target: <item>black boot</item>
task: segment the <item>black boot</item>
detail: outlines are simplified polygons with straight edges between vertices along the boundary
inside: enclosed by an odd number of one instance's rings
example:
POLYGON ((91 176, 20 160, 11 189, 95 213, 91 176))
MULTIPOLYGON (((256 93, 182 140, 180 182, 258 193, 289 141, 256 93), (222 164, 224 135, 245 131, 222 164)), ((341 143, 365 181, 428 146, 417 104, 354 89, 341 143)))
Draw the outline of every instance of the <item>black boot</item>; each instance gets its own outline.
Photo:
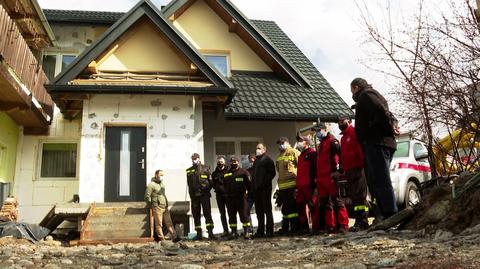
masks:
POLYGON ((351 227, 349 231, 353 232, 364 231, 362 230, 367 230, 369 226, 368 219, 368 212, 364 211, 358 211, 354 213, 356 213, 355 224, 351 227))
POLYGON ((282 225, 281 229, 277 231, 277 234, 281 236, 285 236, 289 234, 289 219, 284 218, 283 220, 282 218, 282 225))
POLYGON ((208 236, 209 240, 215 240, 217 239, 213 233, 213 229, 208 229, 208 236))
POLYGON ((229 238, 228 236, 228 240, 233 240, 237 238, 238 238, 239 234, 238 236, 237 229, 235 228, 231 228, 231 232, 229 238))
POLYGON ((296 218, 292 218, 289 220, 290 228, 289 235, 291 236, 298 235, 300 230, 299 219, 298 217, 294 217, 296 218))
POLYGON ((198 240, 202 240, 202 230, 200 229, 196 229, 197 234, 193 239, 194 241, 198 240))
POLYGON ((265 232, 263 228, 258 228, 254 236, 252 237, 256 239, 259 238, 264 238, 265 236, 265 232))

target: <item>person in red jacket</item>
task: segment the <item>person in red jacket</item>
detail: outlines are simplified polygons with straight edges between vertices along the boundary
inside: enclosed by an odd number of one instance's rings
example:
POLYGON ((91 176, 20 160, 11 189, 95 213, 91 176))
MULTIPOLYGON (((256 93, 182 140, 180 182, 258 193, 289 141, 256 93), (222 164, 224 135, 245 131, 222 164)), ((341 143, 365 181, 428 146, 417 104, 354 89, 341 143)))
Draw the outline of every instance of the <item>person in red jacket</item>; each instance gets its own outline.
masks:
POLYGON ((317 186, 318 200, 317 198, 318 208, 315 212, 314 217, 313 228, 317 230, 322 228, 320 223, 321 215, 325 216, 325 227, 329 233, 334 232, 344 233, 348 231, 348 224, 349 220, 347 211, 343 201, 339 195, 338 188, 336 182, 340 175, 341 170, 339 166, 340 154, 340 146, 338 141, 334 136, 327 132, 326 127, 324 123, 319 123, 315 129, 318 138, 320 142, 317 149, 317 186))
POLYGON ((298 159, 296 186, 297 187, 296 200, 297 208, 299 216, 299 223, 300 227, 299 234, 309 234, 309 226, 307 214, 307 206, 312 199, 313 192, 315 188, 316 166, 316 153, 315 149, 311 147, 312 141, 310 137, 306 136, 297 136, 297 145, 296 147, 301 153, 298 159))
POLYGON ((338 127, 342 131, 341 146, 341 155, 342 165, 348 184, 348 192, 353 204, 355 219, 355 223, 353 227, 351 227, 350 231, 358 231, 368 229, 368 214, 369 208, 367 205, 367 184, 365 174, 364 172, 365 158, 362 148, 357 139, 355 129, 351 122, 350 118, 347 115, 339 118, 338 127))

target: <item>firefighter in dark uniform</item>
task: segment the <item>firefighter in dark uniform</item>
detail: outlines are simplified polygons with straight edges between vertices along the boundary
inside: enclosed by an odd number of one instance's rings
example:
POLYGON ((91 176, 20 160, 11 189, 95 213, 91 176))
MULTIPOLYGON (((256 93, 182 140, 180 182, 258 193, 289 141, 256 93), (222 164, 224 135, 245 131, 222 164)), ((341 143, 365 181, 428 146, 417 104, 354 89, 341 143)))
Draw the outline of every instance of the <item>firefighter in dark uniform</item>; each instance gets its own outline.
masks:
POLYGON ((229 235, 229 231, 227 219, 226 215, 227 213, 226 207, 227 209, 226 202, 226 196, 224 184, 224 174, 228 172, 230 168, 226 164, 225 157, 221 156, 217 158, 217 166, 215 170, 212 174, 213 183, 214 185, 213 187, 215 191, 217 204, 219 209, 222 224, 224 233, 221 237, 225 237, 229 235))
POLYGON ((250 176, 247 170, 239 167, 239 159, 236 157, 232 157, 231 160, 230 170, 224 176, 224 183, 227 199, 227 207, 231 232, 230 240, 238 237, 237 228, 237 212, 243 225, 245 239, 251 239, 252 235, 252 227, 250 213, 247 198, 248 193, 251 189, 251 185, 250 176))
POLYGON ((211 195, 210 192, 213 186, 212 180, 209 167, 201 163, 199 153, 194 153, 191 157, 193 165, 186 170, 187 176, 187 182, 189 189, 189 193, 191 201, 191 210, 193 215, 195 228, 197 234, 194 240, 198 240, 202 239, 201 214, 201 210, 203 210, 203 214, 205 218, 206 226, 208 233, 209 239, 215 239, 213 232, 214 225, 212 220, 210 199, 211 195))

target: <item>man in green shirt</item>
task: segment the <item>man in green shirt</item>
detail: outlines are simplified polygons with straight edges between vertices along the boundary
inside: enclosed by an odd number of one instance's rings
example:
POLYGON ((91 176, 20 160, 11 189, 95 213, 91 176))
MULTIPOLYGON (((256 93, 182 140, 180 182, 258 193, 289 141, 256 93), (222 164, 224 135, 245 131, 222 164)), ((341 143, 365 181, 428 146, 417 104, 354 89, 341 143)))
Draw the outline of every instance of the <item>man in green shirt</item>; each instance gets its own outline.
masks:
POLYGON ((172 241, 176 242, 180 240, 175 231, 168 207, 168 201, 165 194, 165 187, 163 181, 163 176, 164 174, 162 170, 157 170, 154 176, 151 181, 148 185, 146 189, 145 196, 145 200, 147 204, 151 209, 153 213, 155 226, 156 238, 159 241, 165 240, 163 233, 163 221, 166 225, 168 230, 172 236, 172 241))

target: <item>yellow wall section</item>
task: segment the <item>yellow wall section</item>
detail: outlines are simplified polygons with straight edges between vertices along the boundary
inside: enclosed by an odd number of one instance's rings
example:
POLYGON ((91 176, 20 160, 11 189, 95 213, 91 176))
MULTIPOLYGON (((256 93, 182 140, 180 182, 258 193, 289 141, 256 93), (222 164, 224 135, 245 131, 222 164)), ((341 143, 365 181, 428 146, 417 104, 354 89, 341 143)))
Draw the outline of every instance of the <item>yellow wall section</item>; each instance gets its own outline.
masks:
POLYGON ((210 50, 231 50, 231 70, 258 71, 272 71, 269 67, 236 33, 229 32, 228 25, 202 0, 198 0, 191 6, 178 18, 174 22, 175 27, 184 34, 197 49, 210 50))
POLYGON ((150 21, 144 21, 127 31, 126 36, 122 37, 118 44, 118 48, 111 54, 107 55, 105 59, 100 60, 101 64, 98 67, 99 70, 138 71, 156 71, 163 72, 186 73, 190 72, 190 64, 185 57, 178 54, 167 42, 171 42, 164 39, 159 31, 150 21))
POLYGON ((0 146, 3 151, 0 162, 0 182, 12 182, 14 178, 16 157, 18 138, 19 126, 6 114, 0 111, 0 124, 1 128, 0 135, 0 146))

